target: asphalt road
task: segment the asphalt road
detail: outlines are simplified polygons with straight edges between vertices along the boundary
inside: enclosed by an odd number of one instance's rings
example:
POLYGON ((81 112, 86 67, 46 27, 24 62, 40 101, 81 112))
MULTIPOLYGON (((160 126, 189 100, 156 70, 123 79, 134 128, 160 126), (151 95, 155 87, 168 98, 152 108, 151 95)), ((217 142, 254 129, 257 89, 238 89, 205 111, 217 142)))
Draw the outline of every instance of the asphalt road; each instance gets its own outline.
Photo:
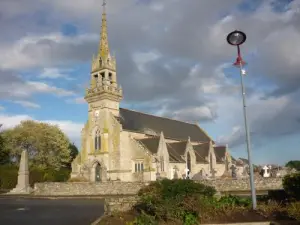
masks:
POLYGON ((16 197, 12 198, 0 198, 0 224, 7 225, 89 225, 103 214, 104 212, 103 200, 97 199, 53 199, 55 200, 47 199, 33 199, 19 198, 16 197))

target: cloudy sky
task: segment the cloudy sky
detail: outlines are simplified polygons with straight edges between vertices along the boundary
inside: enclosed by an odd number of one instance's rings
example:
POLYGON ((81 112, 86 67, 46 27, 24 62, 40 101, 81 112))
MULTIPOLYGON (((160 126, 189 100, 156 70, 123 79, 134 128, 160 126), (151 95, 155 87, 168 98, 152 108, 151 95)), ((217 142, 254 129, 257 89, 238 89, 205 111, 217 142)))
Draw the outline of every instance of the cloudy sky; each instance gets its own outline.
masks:
MULTIPOLYGON (((247 40, 242 49, 247 71, 246 81, 249 119, 254 163, 284 163, 292 159, 300 159, 300 100, 300 50, 300 0, 107 0, 110 49, 117 59, 118 79, 124 91, 123 107, 197 123, 203 128, 219 143, 228 144, 233 155, 237 157, 246 157, 241 93, 238 69, 231 66, 236 57, 236 49, 226 43, 226 35, 233 30, 240 29, 247 33, 247 40)), ((87 104, 83 101, 84 89, 88 86, 92 55, 97 51, 101 21, 101 0, 0 0, 0 121, 6 128, 14 126, 24 119, 32 119, 58 124, 76 144, 80 143, 79 137, 80 131, 87 118, 87 104)))

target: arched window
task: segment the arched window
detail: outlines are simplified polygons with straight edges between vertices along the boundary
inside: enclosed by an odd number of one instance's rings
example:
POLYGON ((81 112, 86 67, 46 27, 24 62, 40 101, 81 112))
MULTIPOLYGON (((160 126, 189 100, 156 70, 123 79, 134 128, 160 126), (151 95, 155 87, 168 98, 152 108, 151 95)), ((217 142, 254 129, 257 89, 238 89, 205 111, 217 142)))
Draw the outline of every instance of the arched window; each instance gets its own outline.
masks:
POLYGON ((164 172, 164 157, 162 156, 160 156, 160 160, 161 172, 164 172))
POLYGON ((213 168, 213 156, 211 152, 210 154, 210 169, 212 172, 213 168))
POLYGON ((95 134, 95 151, 99 151, 101 147, 101 137, 100 132, 98 129, 95 134))
POLYGON ((187 154, 187 170, 188 168, 190 173, 191 171, 191 159, 189 151, 187 154))
POLYGON ((103 62, 101 58, 100 57, 99 64, 100 62, 100 67, 102 67, 103 62))

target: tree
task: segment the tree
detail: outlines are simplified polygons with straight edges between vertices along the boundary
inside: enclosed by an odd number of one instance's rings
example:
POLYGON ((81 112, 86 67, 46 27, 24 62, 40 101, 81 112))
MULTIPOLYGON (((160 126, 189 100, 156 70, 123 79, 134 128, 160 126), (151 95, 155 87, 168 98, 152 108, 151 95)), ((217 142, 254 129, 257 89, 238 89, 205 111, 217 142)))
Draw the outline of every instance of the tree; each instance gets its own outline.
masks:
POLYGON ((29 120, 23 121, 19 125, 12 129, 4 131, 3 134, 5 141, 4 149, 10 153, 12 159, 18 164, 22 150, 26 149, 28 152, 30 162, 29 163, 34 166, 41 168, 41 169, 52 168, 57 170, 70 161, 71 155, 70 156, 69 140, 65 134, 60 130, 58 126, 52 125, 45 123, 37 122, 29 120))
MULTIPOLYGON (((4 141, 5 141, 3 137, 2 131, 0 130, 0 165, 8 164, 10 162, 10 158, 9 153, 4 147, 4 141)), ((1 123, 0 125, 0 129, 1 129, 2 125, 1 123)))
POLYGON ((74 143, 70 143, 69 145, 70 153, 70 160, 66 165, 67 167, 71 169, 71 164, 78 154, 79 153, 78 149, 74 143))
POLYGON ((293 161, 289 161, 286 165, 286 167, 288 167, 292 169, 297 169, 295 170, 300 171, 300 160, 291 160, 293 161))
POLYGON ((9 153, 4 147, 4 138, 2 137, 2 133, 0 133, 0 165, 8 164, 10 161, 10 157, 9 153))

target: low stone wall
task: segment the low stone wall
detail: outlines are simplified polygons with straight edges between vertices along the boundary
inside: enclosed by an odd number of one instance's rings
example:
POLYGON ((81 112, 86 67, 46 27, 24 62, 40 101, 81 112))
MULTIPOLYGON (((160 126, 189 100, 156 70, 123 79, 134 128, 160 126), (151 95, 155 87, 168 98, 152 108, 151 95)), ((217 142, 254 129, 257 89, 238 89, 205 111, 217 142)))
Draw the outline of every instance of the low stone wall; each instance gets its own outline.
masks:
MULTIPOLYGON (((197 181, 205 184, 210 186, 214 186, 215 187, 217 191, 223 192, 240 191, 249 191, 251 190, 250 186, 250 182, 249 178, 245 178, 241 179, 223 179, 209 180, 197 181)), ((259 178, 255 179, 255 184, 256 190, 260 191, 275 190, 279 190, 283 189, 282 182, 282 178, 259 178)))
MULTIPOLYGON (((93 183, 82 182, 78 183, 73 182, 57 183, 36 183, 34 187, 34 195, 53 196, 93 196, 126 195, 133 195, 137 194, 140 189, 145 185, 150 183, 136 182, 127 182, 113 181, 115 182, 93 183)), ((248 178, 246 179, 240 179, 236 180, 230 179, 223 179, 209 180, 197 181, 216 188, 217 191, 222 192, 227 192, 250 191, 250 183, 248 178)), ((274 190, 278 190, 282 189, 282 178, 262 178, 260 179, 256 179, 255 182, 256 190, 261 191, 274 190)))
POLYGON ((127 196, 119 197, 115 196, 113 197, 109 197, 105 198, 105 206, 104 204, 105 213, 110 214, 115 211, 118 212, 123 212, 131 210, 133 206, 137 203, 139 198, 137 197, 139 196, 136 195, 132 196, 127 196))
POLYGON ((148 183, 134 182, 107 182, 99 183, 77 182, 50 182, 48 183, 36 183, 34 186, 34 195, 47 196, 93 196, 98 195, 96 196, 123 195, 134 195, 144 186, 148 183))
MULTIPOLYGON (((236 180, 228 179, 224 180, 224 179, 209 180, 197 181, 197 182, 206 184, 207 185, 215 187, 217 191, 222 192, 237 192, 250 191, 250 183, 248 178, 246 179, 240 179, 236 180)), ((133 205, 137 203, 138 199, 137 195, 133 196, 113 196, 105 198, 105 212, 109 214, 114 211, 127 211, 131 209, 133 205)), ((278 190, 282 189, 282 178, 264 178, 260 179, 256 179, 255 182, 256 190, 261 191, 278 190)))

